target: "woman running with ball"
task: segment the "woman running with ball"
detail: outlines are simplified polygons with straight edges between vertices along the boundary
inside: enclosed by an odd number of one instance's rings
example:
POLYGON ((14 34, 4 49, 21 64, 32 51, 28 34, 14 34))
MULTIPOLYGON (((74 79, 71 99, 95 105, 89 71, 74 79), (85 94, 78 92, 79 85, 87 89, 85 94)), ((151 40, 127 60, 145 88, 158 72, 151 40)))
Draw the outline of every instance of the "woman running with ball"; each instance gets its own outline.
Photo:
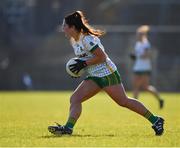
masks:
POLYGON ((73 93, 70 99, 70 111, 68 119, 65 125, 61 126, 62 125, 57 124, 57 126, 49 126, 48 131, 56 135, 62 135, 66 134, 70 135, 73 133, 73 129, 82 112, 82 103, 95 95, 102 90, 106 92, 118 105, 126 108, 137 113, 151 122, 156 135, 162 135, 164 130, 163 128, 164 120, 163 118, 156 116, 149 111, 144 105, 137 100, 127 96, 122 83, 120 75, 115 64, 111 60, 105 52, 104 48, 100 41, 99 37, 105 33, 103 31, 92 28, 88 23, 85 17, 81 11, 76 11, 71 14, 67 15, 63 20, 62 29, 68 39, 69 39, 74 50, 75 55, 78 57, 84 57, 85 61, 78 59, 76 61, 77 63, 70 66, 70 68, 73 72, 78 73, 81 69, 85 68, 87 72, 87 76, 79 85, 73 93))

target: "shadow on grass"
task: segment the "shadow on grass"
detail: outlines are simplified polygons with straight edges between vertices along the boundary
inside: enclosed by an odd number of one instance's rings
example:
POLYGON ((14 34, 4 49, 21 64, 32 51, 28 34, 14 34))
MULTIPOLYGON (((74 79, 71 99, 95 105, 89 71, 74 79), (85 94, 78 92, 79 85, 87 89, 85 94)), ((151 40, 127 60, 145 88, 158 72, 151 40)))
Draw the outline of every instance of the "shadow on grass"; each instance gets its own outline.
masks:
POLYGON ((75 135, 58 135, 60 136, 53 135, 49 135, 41 136, 41 138, 53 138, 66 137, 81 137, 79 138, 86 137, 118 137, 119 135, 110 134, 104 135, 93 135, 87 134, 83 135, 77 134, 73 134, 75 135))

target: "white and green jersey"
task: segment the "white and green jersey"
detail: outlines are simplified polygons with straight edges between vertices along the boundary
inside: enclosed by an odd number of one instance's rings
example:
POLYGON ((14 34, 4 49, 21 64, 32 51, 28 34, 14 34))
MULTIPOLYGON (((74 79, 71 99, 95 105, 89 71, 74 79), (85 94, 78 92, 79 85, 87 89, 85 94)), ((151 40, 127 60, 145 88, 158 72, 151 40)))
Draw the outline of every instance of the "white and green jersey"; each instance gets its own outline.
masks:
POLYGON ((146 59, 140 57, 145 53, 146 50, 150 50, 151 45, 150 44, 148 40, 142 40, 144 41, 139 42, 141 41, 137 41, 135 45, 135 54, 137 58, 134 65, 133 69, 135 72, 138 71, 151 71, 152 67, 151 65, 151 61, 150 58, 146 58, 146 59))
MULTIPOLYGON (((94 54, 93 56, 92 51, 96 49, 98 47, 102 49, 104 52, 104 48, 102 44, 101 43, 99 38, 93 35, 85 35, 81 34, 79 41, 75 41, 73 40, 71 41, 74 51, 74 52, 76 56, 84 59, 87 60, 91 58, 93 58, 94 54)), ((103 77, 111 74, 118 69, 116 68, 115 64, 109 59, 111 58, 107 57, 105 62, 98 64, 92 65, 85 68, 87 69, 85 69, 88 75, 88 76, 103 77)))

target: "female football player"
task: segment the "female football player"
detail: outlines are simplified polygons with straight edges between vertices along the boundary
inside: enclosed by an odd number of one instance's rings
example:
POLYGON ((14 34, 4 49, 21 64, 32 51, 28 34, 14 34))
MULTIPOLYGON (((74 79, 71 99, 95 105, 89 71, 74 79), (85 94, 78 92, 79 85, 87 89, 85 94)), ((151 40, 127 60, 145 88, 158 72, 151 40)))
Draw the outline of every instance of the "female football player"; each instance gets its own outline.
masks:
POLYGON ((163 130, 164 119, 160 117, 154 115, 141 103, 138 100, 130 98, 127 96, 122 83, 120 75, 115 64, 111 60, 106 53, 103 46, 100 41, 99 37, 105 33, 103 31, 92 28, 88 23, 85 17, 81 11, 77 11, 73 13, 66 16, 63 20, 62 29, 65 34, 65 36, 69 39, 72 46, 74 50, 75 55, 78 57, 84 57, 85 60, 76 59, 76 64, 69 65, 72 72, 77 73, 84 68, 87 72, 87 76, 79 85, 73 93, 70 99, 70 107, 69 116, 67 121, 65 125, 61 126, 62 125, 57 124, 57 126, 49 126, 48 131, 56 135, 60 135, 67 134, 71 135, 73 131, 74 126, 81 114, 82 108, 82 103, 95 95, 102 90, 106 92, 112 99, 114 101, 120 106, 127 108, 137 113, 145 118, 151 122, 156 135, 162 135, 164 128, 163 130))
POLYGON ((151 59, 151 51, 150 43, 148 40, 147 34, 149 30, 149 26, 145 25, 143 25, 138 28, 136 32, 137 36, 137 40, 135 45, 134 52, 135 57, 133 70, 134 75, 133 80, 133 92, 134 98, 138 99, 138 96, 141 89, 144 90, 145 90, 153 94, 156 98, 158 100, 160 109, 163 108, 164 102, 159 95, 155 87, 149 84, 151 71, 152 70, 151 59))

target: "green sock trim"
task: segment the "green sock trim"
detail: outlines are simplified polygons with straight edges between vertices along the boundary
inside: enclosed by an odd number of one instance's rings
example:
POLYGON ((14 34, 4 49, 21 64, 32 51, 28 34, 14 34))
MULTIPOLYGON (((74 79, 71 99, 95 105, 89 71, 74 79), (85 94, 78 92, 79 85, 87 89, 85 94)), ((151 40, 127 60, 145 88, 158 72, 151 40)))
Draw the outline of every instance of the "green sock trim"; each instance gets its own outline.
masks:
POLYGON ((71 117, 70 116, 66 124, 64 125, 67 127, 72 129, 74 126, 76 122, 76 119, 71 117))
POLYGON ((150 111, 147 111, 144 116, 146 119, 147 119, 153 124, 157 121, 158 117, 153 115, 150 111))

